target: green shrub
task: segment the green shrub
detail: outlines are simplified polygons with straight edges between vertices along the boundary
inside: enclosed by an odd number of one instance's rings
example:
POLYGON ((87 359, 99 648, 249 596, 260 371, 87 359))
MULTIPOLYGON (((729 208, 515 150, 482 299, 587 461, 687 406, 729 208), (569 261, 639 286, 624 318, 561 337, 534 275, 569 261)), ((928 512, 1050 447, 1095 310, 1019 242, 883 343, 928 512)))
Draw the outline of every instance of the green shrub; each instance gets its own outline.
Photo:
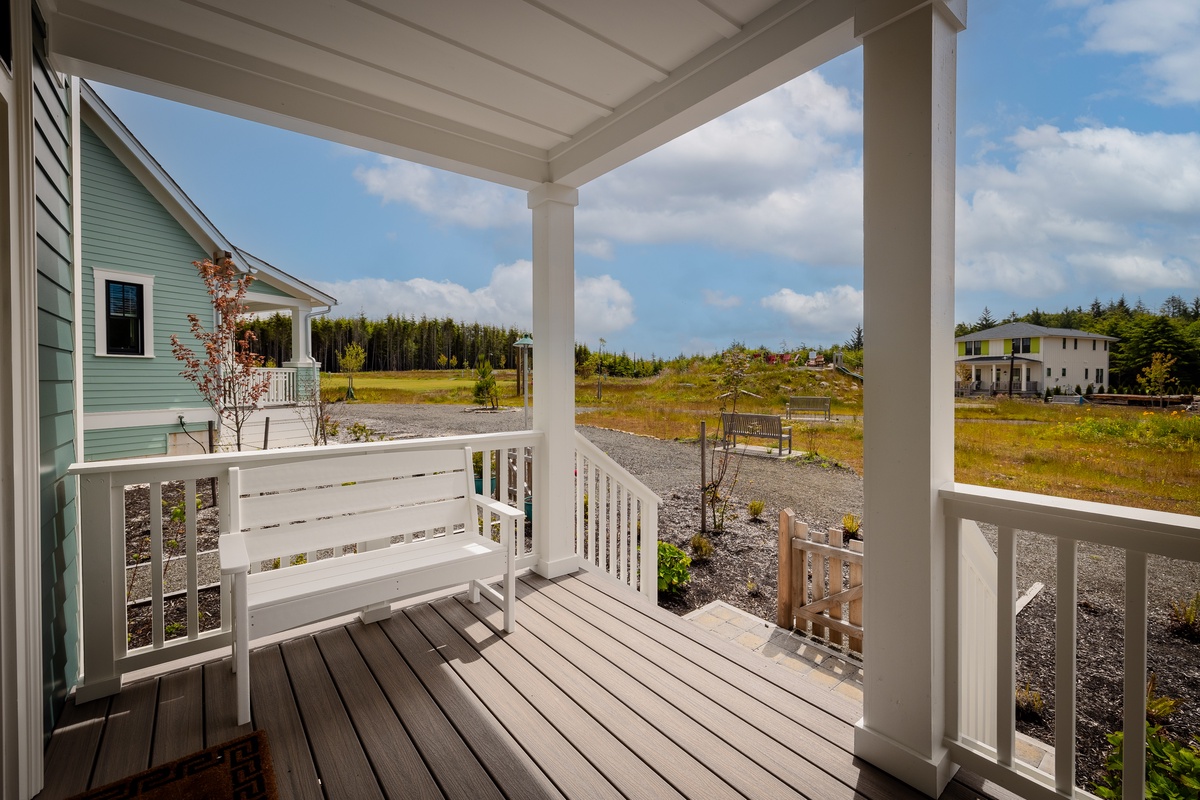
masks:
POLYGON ((1156 674, 1151 673, 1147 684, 1146 699, 1146 717, 1148 722, 1157 725, 1165 724, 1168 718, 1178 710, 1183 702, 1180 698, 1175 698, 1165 695, 1159 695, 1156 691, 1156 674))
MULTIPOLYGON (((1152 800, 1200 799, 1200 739, 1185 744, 1172 739, 1162 727, 1147 722, 1146 797, 1152 800)), ((1104 800, 1121 800, 1123 789, 1123 732, 1113 732, 1107 737, 1113 748, 1106 758, 1104 775, 1093 787, 1096 794, 1104 800)))
POLYGON ((709 560, 714 553, 715 549, 713 544, 710 539, 699 533, 697 533, 691 538, 690 543, 694 561, 698 563, 709 560))
POLYGON ((750 518, 755 521, 760 520, 765 507, 765 502, 761 500, 750 500, 747 507, 750 518))
POLYGON ((1028 681, 1024 688, 1018 687, 1016 690, 1015 703, 1016 719, 1023 721, 1033 722, 1042 720, 1045 709, 1045 704, 1040 692, 1031 689, 1028 681))
POLYGON ((1168 629, 1172 633, 1194 642, 1200 642, 1200 592, 1198 592, 1189 600, 1171 601, 1170 606, 1170 612, 1171 622, 1168 629))
POLYGON ((658 541, 658 592, 673 593, 682 590, 690 579, 690 569, 691 559, 682 549, 670 543, 658 541))

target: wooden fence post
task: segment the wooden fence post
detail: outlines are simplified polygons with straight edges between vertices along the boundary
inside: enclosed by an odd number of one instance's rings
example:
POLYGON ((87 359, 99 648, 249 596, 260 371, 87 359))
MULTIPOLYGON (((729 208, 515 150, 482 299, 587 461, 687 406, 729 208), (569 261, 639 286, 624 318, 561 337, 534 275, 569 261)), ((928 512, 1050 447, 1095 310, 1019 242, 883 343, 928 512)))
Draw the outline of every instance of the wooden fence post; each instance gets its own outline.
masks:
POLYGON ((794 626, 793 606, 792 557, 792 532, 795 515, 791 507, 780 511, 778 537, 777 598, 777 626, 791 630, 794 626))

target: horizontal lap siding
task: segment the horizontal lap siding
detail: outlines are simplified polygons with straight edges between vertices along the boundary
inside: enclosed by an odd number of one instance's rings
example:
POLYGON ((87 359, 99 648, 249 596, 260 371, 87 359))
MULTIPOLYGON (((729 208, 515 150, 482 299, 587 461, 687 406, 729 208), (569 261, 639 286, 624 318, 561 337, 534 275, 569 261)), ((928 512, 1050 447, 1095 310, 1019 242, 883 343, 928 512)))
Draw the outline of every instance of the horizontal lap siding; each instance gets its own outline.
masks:
MULTIPOLYGON (((182 433, 182 428, 177 425, 157 425, 141 427, 87 431, 85 435, 85 460, 91 461, 144 456, 162 455, 167 452, 170 433, 182 433)), ((207 430, 190 424, 188 428, 194 438, 207 447, 207 430)))
MULTIPOLYGON (((198 344, 190 332, 187 313, 197 313, 206 327, 211 327, 212 311, 208 296, 192 262, 206 257, 206 252, 90 128, 82 124, 81 144, 82 174, 82 244, 83 336, 84 406, 86 412, 133 411, 206 406, 194 386, 179 375, 182 364, 172 356, 170 336, 177 333, 182 342, 194 347, 198 344), (96 357, 95 352, 96 325, 94 272, 94 268, 153 275, 154 358, 96 357)), ((91 446, 98 432, 88 432, 87 458, 92 459, 99 448, 113 455, 144 455, 146 446, 145 437, 131 442, 128 454, 112 451, 114 431, 98 449, 91 446)), ((162 446, 158 453, 165 452, 165 436, 160 435, 162 446)))
POLYGON ((73 267, 71 197, 69 91, 55 80, 39 57, 35 56, 34 80, 36 236, 40 485, 40 547, 42 570, 43 717, 47 736, 61 712, 67 692, 79 675, 78 652, 79 622, 76 483, 67 474, 67 467, 75 460, 74 333, 73 267))

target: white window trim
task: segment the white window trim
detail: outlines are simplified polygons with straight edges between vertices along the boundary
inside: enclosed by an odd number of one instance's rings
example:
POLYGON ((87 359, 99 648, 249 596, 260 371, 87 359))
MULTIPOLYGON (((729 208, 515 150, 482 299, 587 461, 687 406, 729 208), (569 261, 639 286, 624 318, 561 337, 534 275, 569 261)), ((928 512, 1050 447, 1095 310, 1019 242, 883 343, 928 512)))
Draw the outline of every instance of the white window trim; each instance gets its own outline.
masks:
POLYGON ((93 267, 95 311, 95 356, 107 358, 154 358, 153 300, 153 290, 154 276, 141 273, 129 273, 93 267), (116 354, 107 352, 107 293, 105 289, 105 282, 110 280, 127 283, 138 284, 143 287, 143 324, 144 354, 116 354))

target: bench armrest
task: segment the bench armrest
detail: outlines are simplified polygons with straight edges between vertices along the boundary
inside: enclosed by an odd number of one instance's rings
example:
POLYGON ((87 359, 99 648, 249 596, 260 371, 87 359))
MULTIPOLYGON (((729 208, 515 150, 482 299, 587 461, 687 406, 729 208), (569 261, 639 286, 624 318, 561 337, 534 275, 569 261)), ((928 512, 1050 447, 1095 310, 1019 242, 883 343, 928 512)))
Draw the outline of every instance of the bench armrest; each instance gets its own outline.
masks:
POLYGON ((524 518, 524 511, 481 494, 473 494, 471 497, 471 502, 483 508, 496 513, 510 521, 516 520, 520 518, 524 518))
POLYGON ((221 570, 222 575, 230 575, 249 571, 250 563, 244 535, 240 533, 232 533, 220 536, 218 541, 221 570))

